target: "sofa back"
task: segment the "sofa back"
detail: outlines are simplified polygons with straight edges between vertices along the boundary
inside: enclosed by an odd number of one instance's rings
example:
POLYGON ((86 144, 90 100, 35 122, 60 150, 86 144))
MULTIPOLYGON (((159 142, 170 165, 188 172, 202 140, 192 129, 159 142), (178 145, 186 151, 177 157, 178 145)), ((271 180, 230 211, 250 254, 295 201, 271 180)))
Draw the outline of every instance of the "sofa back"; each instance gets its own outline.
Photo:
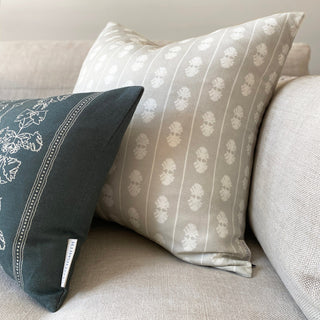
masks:
POLYGON ((72 92, 74 86, 80 70, 82 63, 90 48, 92 41, 16 41, 14 42, 0 42, 0 99, 36 98, 63 94, 72 92))
MULTIPOLYGON (((36 98, 68 93, 72 92, 78 76, 82 63, 92 44, 92 41, 85 40, 83 41, 26 41, 0 42, 0 99, 36 98)), ((290 52, 283 70, 282 74, 290 76, 300 76, 309 74, 308 67, 310 56, 310 46, 300 43, 295 43, 290 52)))

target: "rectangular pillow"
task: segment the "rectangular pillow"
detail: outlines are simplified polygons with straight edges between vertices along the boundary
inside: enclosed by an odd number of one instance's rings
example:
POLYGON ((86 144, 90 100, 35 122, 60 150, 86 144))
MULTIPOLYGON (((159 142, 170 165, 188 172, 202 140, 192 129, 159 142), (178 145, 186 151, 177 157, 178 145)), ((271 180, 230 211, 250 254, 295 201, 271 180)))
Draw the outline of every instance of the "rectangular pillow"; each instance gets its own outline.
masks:
POLYGON ((142 93, 142 87, 132 87, 119 89, 104 93, 94 93, 59 96, 35 100, 0 101, 0 259, 0 264, 7 274, 14 278, 22 289, 51 311, 56 311, 61 305, 68 291, 68 281, 81 246, 87 236, 100 190, 118 149, 120 142, 142 93))
POLYGON ((98 207, 98 212, 100 216, 120 223, 155 241, 183 260, 200 265, 215 267, 235 272, 244 276, 251 276, 250 252, 244 241, 245 216, 255 142, 261 118, 270 99, 302 18, 304 14, 295 12, 278 14, 232 27, 219 30, 206 35, 160 46, 129 29, 110 22, 99 36, 84 61, 74 92, 102 90, 129 85, 143 85, 146 93, 138 106, 132 122, 127 131, 116 160, 103 188, 98 207))

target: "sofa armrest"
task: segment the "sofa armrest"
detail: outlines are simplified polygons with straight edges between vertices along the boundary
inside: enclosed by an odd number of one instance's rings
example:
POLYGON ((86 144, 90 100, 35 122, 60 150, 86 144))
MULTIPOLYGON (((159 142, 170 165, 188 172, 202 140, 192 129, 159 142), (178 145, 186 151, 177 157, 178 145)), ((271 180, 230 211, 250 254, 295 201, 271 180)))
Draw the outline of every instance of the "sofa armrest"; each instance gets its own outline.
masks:
POLYGON ((319 233, 320 227, 320 76, 306 76, 291 80, 279 87, 264 117, 257 145, 249 205, 249 220, 254 233, 270 261, 291 294, 308 319, 320 319, 320 253, 319 249, 320 241, 319 233))

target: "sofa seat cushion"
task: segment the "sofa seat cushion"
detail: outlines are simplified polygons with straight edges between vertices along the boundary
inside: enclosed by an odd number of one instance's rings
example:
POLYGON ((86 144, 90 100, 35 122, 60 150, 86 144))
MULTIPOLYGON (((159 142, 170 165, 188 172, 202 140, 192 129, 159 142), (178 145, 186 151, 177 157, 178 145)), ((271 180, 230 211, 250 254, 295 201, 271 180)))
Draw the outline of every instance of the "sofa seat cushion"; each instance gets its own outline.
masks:
POLYGON ((288 319, 293 320, 305 318, 278 277, 255 239, 249 237, 248 242, 253 254, 253 263, 257 265, 253 272, 253 278, 249 279, 237 276, 228 272, 192 265, 179 260, 156 244, 135 233, 115 224, 96 220, 92 228, 87 241, 83 246, 74 273, 67 301, 57 313, 52 314, 43 309, 20 290, 14 282, 0 270, 0 319, 12 320, 87 319, 103 320, 160 319, 172 320, 227 319, 260 319, 288 319))

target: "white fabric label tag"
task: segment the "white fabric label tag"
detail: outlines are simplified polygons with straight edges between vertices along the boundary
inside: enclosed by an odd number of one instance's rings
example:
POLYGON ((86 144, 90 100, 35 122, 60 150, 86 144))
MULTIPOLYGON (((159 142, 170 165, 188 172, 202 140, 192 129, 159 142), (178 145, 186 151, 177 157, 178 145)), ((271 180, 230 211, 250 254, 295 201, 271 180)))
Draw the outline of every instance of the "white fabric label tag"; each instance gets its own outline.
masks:
POLYGON ((61 282, 61 287, 64 288, 65 288, 67 282, 70 269, 76 249, 78 239, 68 239, 68 243, 66 253, 63 271, 61 282))

